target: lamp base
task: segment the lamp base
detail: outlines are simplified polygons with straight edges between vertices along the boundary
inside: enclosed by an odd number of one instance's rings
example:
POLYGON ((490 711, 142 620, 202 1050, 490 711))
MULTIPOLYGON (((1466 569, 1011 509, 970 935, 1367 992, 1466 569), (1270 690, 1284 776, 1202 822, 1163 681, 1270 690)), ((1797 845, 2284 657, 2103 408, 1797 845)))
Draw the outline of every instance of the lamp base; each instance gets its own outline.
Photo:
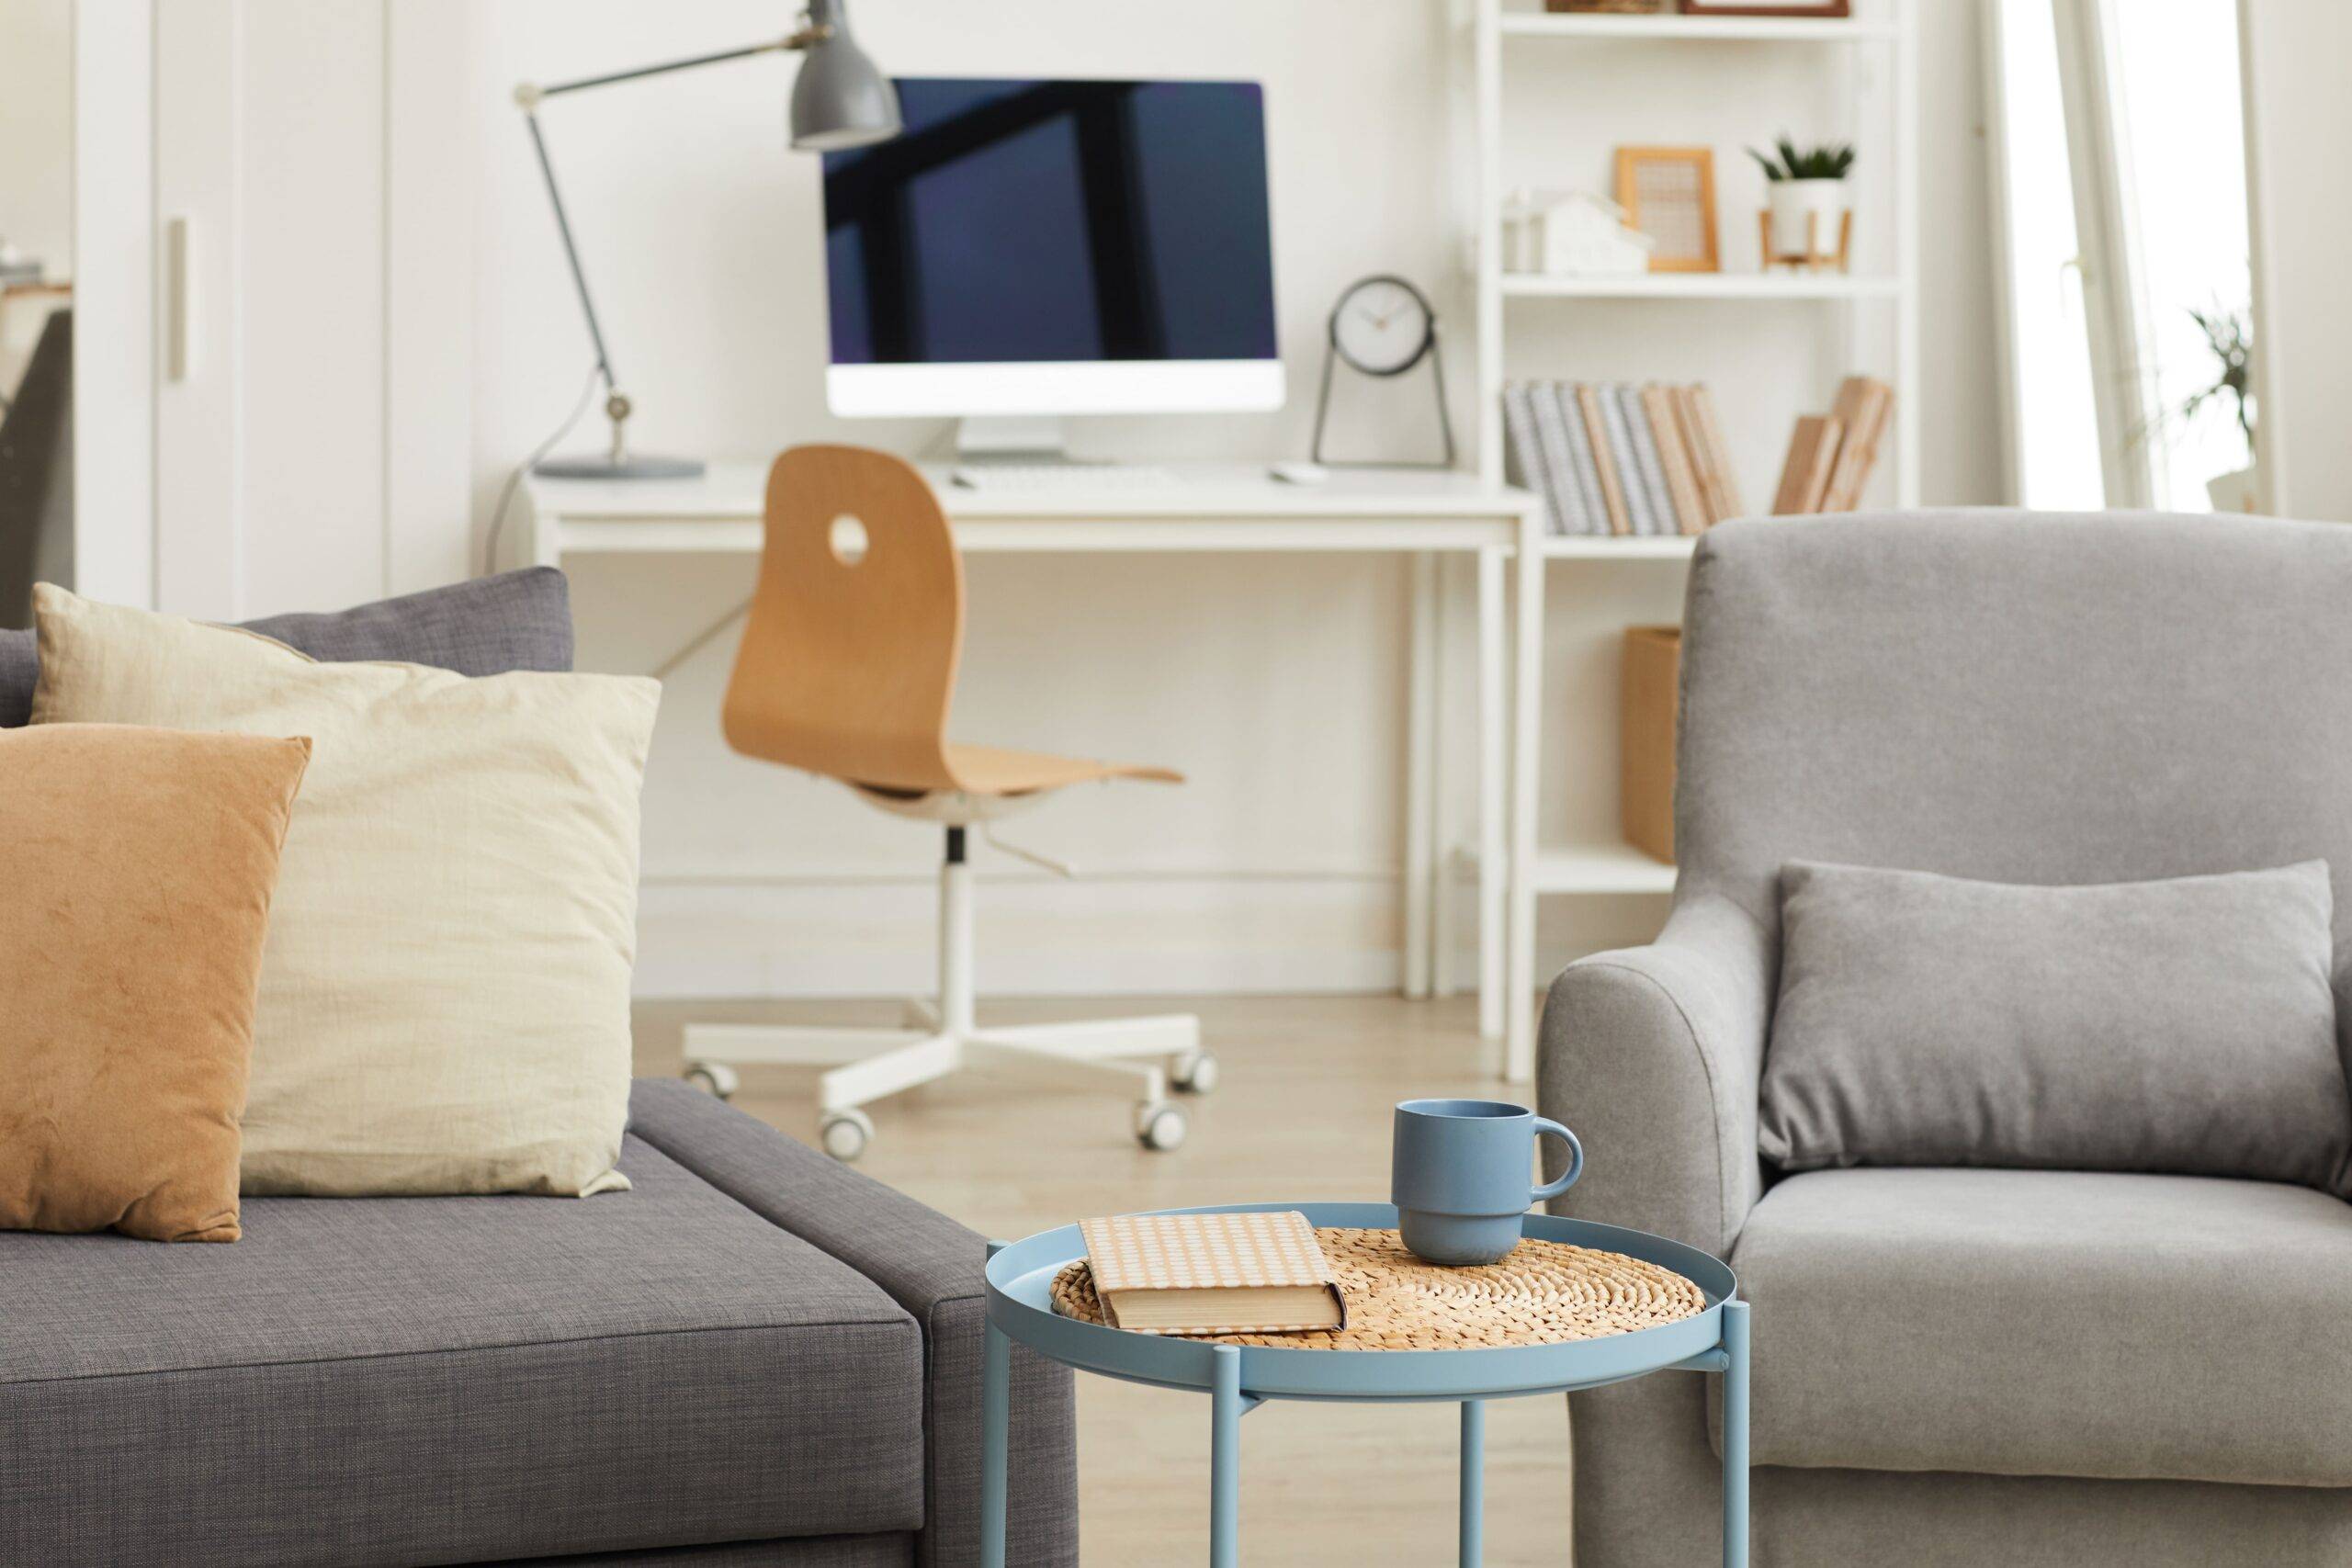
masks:
POLYGON ((572 479, 606 480, 674 479, 701 477, 707 469, 704 461, 694 458, 633 455, 617 459, 605 456, 580 456, 547 458, 535 465, 532 472, 543 478, 572 479))

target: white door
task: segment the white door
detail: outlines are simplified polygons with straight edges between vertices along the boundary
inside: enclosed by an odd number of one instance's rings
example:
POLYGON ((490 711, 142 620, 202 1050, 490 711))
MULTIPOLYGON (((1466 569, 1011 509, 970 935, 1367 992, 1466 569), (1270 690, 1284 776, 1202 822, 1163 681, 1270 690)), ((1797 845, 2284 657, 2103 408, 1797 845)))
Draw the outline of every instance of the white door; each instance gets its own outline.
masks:
MULTIPOLYGON (((437 0, 85 0, 83 12, 107 14, 105 66, 126 126, 115 168, 85 164, 79 185, 123 230, 122 265, 102 294, 126 321, 146 299, 151 468, 143 485, 152 526, 152 603, 175 613, 220 619, 347 605, 464 575, 469 501, 469 364, 472 198, 466 7, 437 0), (150 167, 130 169, 134 143, 152 149, 150 167), (143 229, 145 267, 129 236, 143 229)), ((135 399, 118 385, 107 428, 123 429, 135 399)))

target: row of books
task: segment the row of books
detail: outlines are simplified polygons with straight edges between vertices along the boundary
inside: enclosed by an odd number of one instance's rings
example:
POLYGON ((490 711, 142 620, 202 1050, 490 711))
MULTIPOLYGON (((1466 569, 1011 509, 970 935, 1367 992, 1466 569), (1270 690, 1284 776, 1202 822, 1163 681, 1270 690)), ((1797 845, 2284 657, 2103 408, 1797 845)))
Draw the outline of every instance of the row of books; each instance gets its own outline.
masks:
POLYGON ((1894 392, 1889 384, 1866 376, 1852 376, 1842 381, 1830 414, 1800 417, 1784 463, 1771 511, 1777 515, 1852 511, 1856 508, 1876 460, 1879 446, 1892 418, 1894 392))
POLYGON ((1544 496, 1550 532, 1560 535, 1694 535, 1743 510, 1711 394, 1706 387, 1532 381, 1508 385, 1502 397, 1510 479, 1544 496))

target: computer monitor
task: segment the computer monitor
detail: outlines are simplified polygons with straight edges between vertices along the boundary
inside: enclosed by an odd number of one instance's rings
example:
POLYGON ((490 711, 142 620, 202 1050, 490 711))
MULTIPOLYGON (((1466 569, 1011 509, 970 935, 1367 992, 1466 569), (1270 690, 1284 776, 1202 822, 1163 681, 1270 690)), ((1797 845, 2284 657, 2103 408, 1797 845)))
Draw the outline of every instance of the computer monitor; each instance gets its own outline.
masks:
POLYGON ((897 81, 905 130, 895 139, 822 159, 831 344, 827 400, 835 414, 985 416, 1272 410, 1285 397, 1275 327, 1262 92, 1257 83, 907 78, 897 81))

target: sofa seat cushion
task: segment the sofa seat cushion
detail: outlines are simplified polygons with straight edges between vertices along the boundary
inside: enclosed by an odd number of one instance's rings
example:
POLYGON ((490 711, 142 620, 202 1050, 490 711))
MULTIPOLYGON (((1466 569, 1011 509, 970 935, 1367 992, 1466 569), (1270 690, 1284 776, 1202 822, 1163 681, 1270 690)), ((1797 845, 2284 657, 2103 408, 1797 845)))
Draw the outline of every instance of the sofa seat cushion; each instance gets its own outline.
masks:
POLYGON ((922 1524, 923 1348, 917 1325, 888 1294, 852 1269, 751 1212, 653 1147, 630 1137, 620 1162, 635 1190, 572 1201, 510 1196, 366 1199, 246 1199, 238 1247, 162 1248, 118 1237, 0 1235, 0 1447, 9 1457, 0 1499, 0 1563, 363 1565, 469 1562, 770 1538, 905 1531, 922 1524))
POLYGON ((1854 1168, 1799 1174, 1771 1188, 1750 1215, 1730 1259, 1754 1308, 1753 1459, 1768 1465, 2352 1487, 2352 1205, 2307 1188, 2199 1177, 1931 1168, 1854 1168))

